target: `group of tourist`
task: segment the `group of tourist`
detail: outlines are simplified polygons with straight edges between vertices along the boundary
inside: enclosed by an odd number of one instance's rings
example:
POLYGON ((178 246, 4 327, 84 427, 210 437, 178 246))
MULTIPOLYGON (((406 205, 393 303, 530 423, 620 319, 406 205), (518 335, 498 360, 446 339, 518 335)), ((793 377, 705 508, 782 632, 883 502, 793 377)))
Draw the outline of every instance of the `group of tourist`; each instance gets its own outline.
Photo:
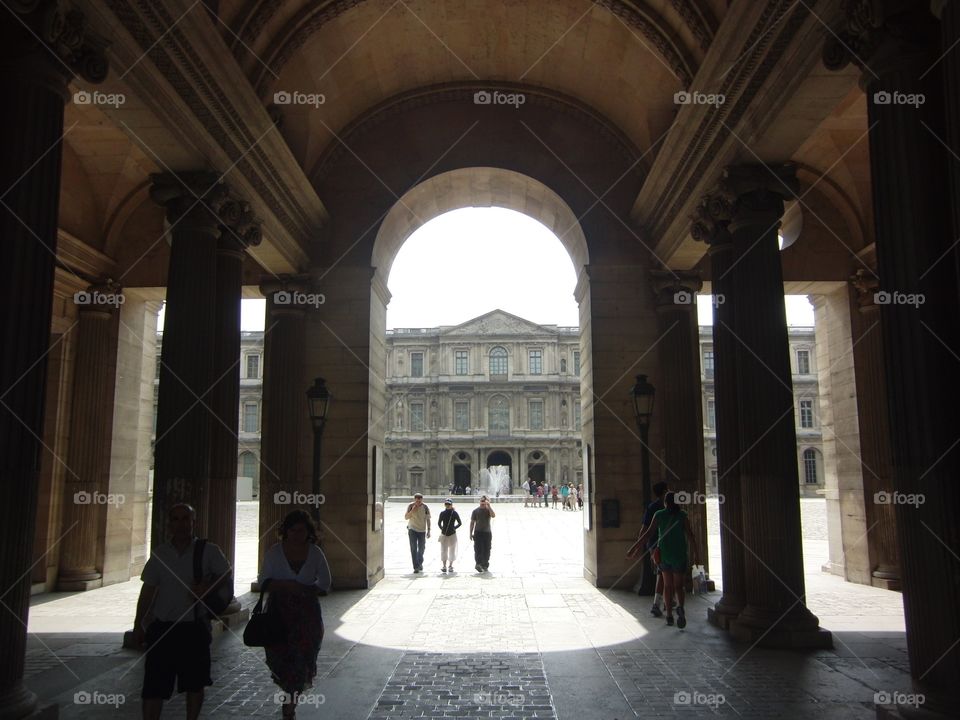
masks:
MULTIPOLYGON (((430 537, 431 527, 431 516, 429 508, 423 501, 423 495, 418 492, 407 507, 404 517, 407 522, 407 530, 414 573, 423 573, 423 558, 426 540, 430 537)), ((487 496, 483 494, 479 500, 479 506, 471 512, 469 535, 474 544, 475 568, 477 572, 488 572, 492 542, 491 520, 497 516, 487 496)), ((439 539, 441 551, 442 573, 453 573, 458 548, 456 531, 463 524, 458 512, 453 508, 453 499, 447 498, 444 502, 444 510, 439 514, 437 525, 440 531, 439 539)))
POLYGON ((583 508, 583 486, 566 483, 551 486, 548 481, 537 481, 529 478, 521 485, 525 493, 524 507, 549 507, 551 499, 554 510, 559 505, 565 510, 575 511, 583 508))

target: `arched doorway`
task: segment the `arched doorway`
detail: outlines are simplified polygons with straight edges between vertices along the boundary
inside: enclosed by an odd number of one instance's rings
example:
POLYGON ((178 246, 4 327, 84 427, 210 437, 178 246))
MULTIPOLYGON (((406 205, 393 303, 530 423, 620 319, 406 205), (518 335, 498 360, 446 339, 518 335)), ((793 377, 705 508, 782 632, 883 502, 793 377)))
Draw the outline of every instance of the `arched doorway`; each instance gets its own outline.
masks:
POLYGON ((516 483, 513 472, 513 463, 510 454, 501 450, 488 453, 486 464, 486 475, 482 478, 481 490, 489 495, 498 496, 504 494, 509 494, 516 483))

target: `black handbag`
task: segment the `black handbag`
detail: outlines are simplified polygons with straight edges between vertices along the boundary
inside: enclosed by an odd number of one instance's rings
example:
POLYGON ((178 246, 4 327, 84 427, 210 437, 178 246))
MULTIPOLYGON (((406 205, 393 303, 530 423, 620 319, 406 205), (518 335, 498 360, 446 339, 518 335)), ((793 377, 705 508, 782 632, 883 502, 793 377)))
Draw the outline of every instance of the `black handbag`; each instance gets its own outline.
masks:
POLYGON ((267 589, 270 580, 266 580, 261 586, 261 591, 258 601, 244 630, 243 637, 244 644, 249 647, 265 647, 284 643, 286 639, 286 630, 282 620, 275 611, 263 610, 264 593, 267 589))

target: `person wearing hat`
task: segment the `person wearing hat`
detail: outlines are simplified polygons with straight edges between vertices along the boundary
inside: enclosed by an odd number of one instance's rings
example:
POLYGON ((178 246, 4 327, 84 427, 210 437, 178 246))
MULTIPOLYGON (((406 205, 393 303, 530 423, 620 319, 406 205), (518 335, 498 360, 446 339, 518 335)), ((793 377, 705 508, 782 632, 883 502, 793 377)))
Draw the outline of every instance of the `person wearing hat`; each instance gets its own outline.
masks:
POLYGON ((414 495, 414 500, 408 507, 404 517, 407 522, 407 527, 414 573, 421 573, 423 569, 423 556, 425 548, 425 539, 430 537, 430 510, 423 502, 423 494, 418 492, 414 495))
POLYGON ((438 526, 440 530, 439 543, 440 541, 442 569, 441 573, 454 572, 453 563, 457 554, 457 540, 456 531, 462 524, 461 518, 453 506, 452 498, 447 498, 444 502, 445 509, 438 515, 438 526))

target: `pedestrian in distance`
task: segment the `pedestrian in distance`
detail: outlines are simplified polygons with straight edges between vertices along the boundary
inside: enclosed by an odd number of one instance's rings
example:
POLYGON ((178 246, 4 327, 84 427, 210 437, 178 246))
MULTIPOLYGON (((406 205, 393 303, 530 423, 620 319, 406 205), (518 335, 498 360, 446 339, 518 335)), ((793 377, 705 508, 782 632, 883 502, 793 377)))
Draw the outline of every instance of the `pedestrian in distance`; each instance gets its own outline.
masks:
POLYGON ((444 502, 445 509, 439 513, 437 524, 440 531, 439 539, 441 551, 442 573, 454 572, 453 564, 456 559, 458 545, 456 531, 462 524, 461 518, 453 506, 452 498, 447 498, 444 502))
POLYGON ((425 540, 430 537, 430 511, 428 506, 423 503, 423 493, 416 492, 413 501, 408 506, 404 517, 407 522, 408 536, 414 573, 423 573, 423 558, 425 547, 425 540))
POLYGON ((496 515, 490 504, 488 497, 484 494, 480 499, 480 505, 471 513, 470 538, 474 543, 475 565, 477 572, 488 572, 492 541, 491 521, 496 515))

